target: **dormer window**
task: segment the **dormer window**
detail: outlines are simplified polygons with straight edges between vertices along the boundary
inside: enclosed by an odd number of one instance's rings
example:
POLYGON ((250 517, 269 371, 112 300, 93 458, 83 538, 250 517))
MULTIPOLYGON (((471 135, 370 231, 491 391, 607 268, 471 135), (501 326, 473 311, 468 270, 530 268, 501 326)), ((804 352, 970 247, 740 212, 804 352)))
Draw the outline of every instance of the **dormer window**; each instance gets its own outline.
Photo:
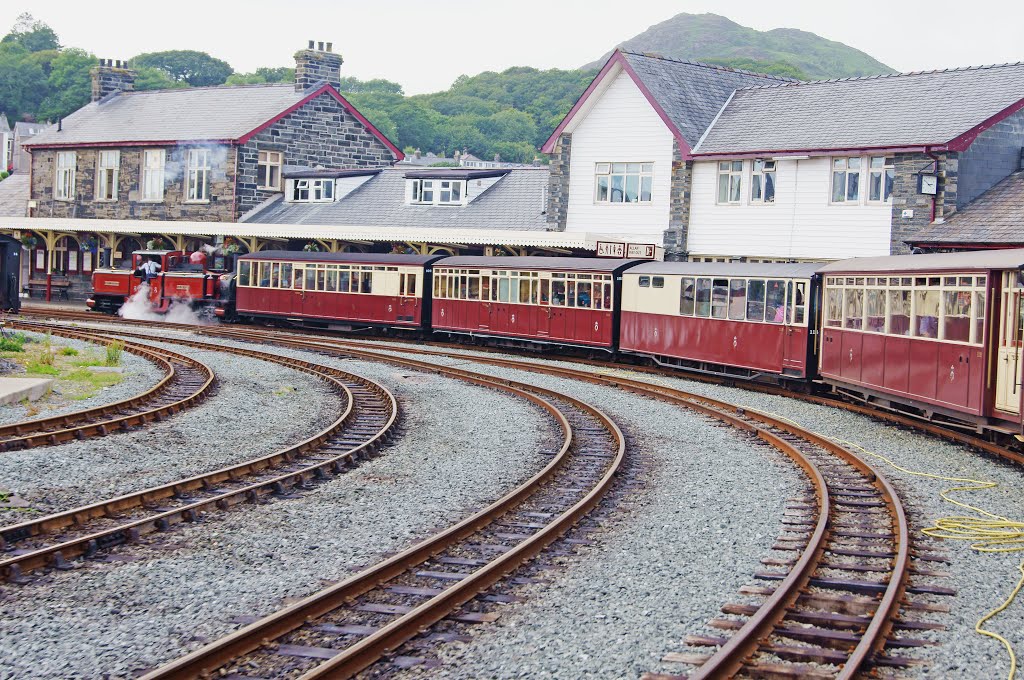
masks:
POLYGON ((454 205, 462 205, 465 197, 465 180, 435 179, 412 179, 411 202, 415 204, 454 205))
POLYGON ((298 179, 294 181, 292 200, 296 202, 333 202, 334 198, 334 179, 298 179))

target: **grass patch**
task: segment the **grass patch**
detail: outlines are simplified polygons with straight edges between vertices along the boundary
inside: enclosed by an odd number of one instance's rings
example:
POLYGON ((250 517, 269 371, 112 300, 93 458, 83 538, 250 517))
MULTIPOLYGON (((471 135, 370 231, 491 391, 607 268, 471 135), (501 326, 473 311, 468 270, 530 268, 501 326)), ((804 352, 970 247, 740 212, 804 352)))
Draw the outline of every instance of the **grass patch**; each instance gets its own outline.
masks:
POLYGON ((17 352, 19 353, 24 351, 24 345, 27 339, 23 334, 19 333, 0 337, 0 351, 7 352, 17 352))
POLYGON ((39 360, 30 361, 25 364, 26 373, 30 374, 51 375, 56 376, 60 374, 60 370, 52 364, 52 356, 51 354, 49 363, 39 360))
POLYGON ((63 356, 76 356, 79 354, 78 350, 69 346, 61 347, 60 354, 63 356))
POLYGON ((106 356, 105 365, 109 367, 120 366, 125 345, 123 341, 119 340, 115 340, 107 345, 106 350, 106 356))
POLYGON ((101 366, 105 363, 103 360, 96 358, 92 357, 71 362, 71 366, 80 367, 101 366))

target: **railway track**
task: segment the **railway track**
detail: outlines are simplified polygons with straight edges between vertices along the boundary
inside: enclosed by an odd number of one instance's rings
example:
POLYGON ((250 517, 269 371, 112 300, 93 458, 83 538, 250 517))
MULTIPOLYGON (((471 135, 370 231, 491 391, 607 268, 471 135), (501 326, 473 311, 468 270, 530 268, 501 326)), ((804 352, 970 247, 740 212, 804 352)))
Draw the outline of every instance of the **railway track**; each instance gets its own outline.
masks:
MULTIPOLYGON (((163 419, 199 403, 209 395, 215 385, 215 372, 202 362, 177 353, 129 342, 125 344, 125 350, 149 360, 163 368, 165 375, 154 387, 131 398, 97 407, 85 409, 57 416, 27 420, 0 427, 0 452, 56 444, 124 431, 163 419)), ((8 321, 10 327, 26 330, 39 330, 61 336, 101 345, 107 345, 110 339, 100 333, 43 326, 22 320, 8 321)))
POLYGON ((267 353, 190 341, 192 347, 233 353, 273 362, 314 375, 329 384, 342 398, 345 406, 338 418, 320 433, 273 454, 167 484, 0 528, 0 576, 9 581, 23 582, 30 571, 46 567, 71 568, 70 560, 80 556, 96 557, 114 547, 138 541, 145 534, 167 530, 177 523, 198 521, 206 515, 245 503, 258 504, 273 496, 285 496, 314 482, 345 471, 383 444, 397 423, 398 403, 391 392, 373 381, 333 368, 267 353))

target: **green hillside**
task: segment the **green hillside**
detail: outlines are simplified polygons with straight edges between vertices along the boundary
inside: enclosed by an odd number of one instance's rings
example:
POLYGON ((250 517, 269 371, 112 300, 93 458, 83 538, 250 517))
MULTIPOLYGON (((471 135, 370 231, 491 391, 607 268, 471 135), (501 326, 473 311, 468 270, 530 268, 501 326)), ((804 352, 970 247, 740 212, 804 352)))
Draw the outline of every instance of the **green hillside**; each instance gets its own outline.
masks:
MULTIPOLYGON (((813 33, 789 28, 779 28, 763 32, 737 24, 725 17, 714 14, 691 14, 681 13, 623 42, 619 46, 632 51, 655 53, 668 57, 730 63, 733 59, 789 65, 815 79, 872 75, 895 71, 865 53, 841 43, 825 39, 813 33)), ((585 65, 583 69, 599 68, 609 56, 610 51, 600 59, 585 65)))

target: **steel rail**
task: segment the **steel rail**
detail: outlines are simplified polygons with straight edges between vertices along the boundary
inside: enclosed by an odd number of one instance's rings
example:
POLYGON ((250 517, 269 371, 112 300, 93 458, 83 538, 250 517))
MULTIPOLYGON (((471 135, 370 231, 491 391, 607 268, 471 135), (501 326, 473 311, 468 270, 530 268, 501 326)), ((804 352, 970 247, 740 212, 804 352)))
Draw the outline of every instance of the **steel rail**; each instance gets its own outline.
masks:
MULTIPOLYGON (((127 429, 153 421, 159 421, 184 409, 196 405, 207 396, 215 384, 215 372, 202 362, 177 353, 150 347, 137 343, 125 343, 125 350, 161 365, 165 375, 155 386, 137 395, 120 401, 56 416, 21 421, 0 427, 0 452, 43 445, 50 445, 97 436, 104 436, 112 431, 127 429), (189 367, 198 373, 202 381, 191 393, 174 401, 151 408, 146 407, 154 401, 159 401, 189 378, 175 368, 175 363, 189 367), (115 415, 127 411, 128 415, 115 415)), ((107 340, 94 332, 45 326, 46 330, 56 335, 98 344, 107 344, 107 340)), ((40 329, 38 324, 19 320, 10 324, 14 327, 27 330, 40 329)))
MULTIPOLYGON (((669 369, 617 364, 606 361, 566 356, 558 360, 593 366, 616 368, 716 384, 727 384, 741 389, 786 397, 841 409, 921 431, 936 437, 982 450, 1015 463, 1024 465, 1024 453, 1012 450, 995 442, 913 416, 852 403, 841 399, 805 393, 786 388, 723 377, 677 367, 669 369)), ((82 312, 51 308, 35 305, 24 305, 21 314, 72 319, 88 322, 172 327, 216 335, 215 326, 209 326, 122 319, 118 317, 101 316, 94 312, 82 312)), ((497 351, 490 347, 458 345, 437 341, 419 341, 427 345, 486 353, 497 351)), ((374 342, 387 344, 410 341, 376 337, 374 342)), ((307 336, 331 339, 331 337, 310 332, 307 336)), ((502 352, 516 353, 516 348, 500 348, 502 352)), ((347 342, 359 343, 361 341, 343 339, 347 342)))
POLYGON ((173 522, 194 520, 200 511, 213 507, 225 509, 240 502, 257 502, 260 493, 279 493, 285 485, 300 486, 314 478, 323 478, 325 471, 342 472, 348 464, 382 444, 397 422, 398 402, 390 391, 375 382, 346 372, 312 363, 266 353, 206 343, 190 342, 192 346, 225 351, 274 362, 309 373, 330 384, 344 399, 345 407, 339 417, 321 432, 272 454, 203 474, 18 524, 0 528, 0 545, 43 535, 69 527, 75 527, 95 519, 114 516, 127 510, 148 507, 161 500, 184 497, 191 492, 208 492, 218 484, 226 482, 244 482, 245 476, 262 474, 284 464, 299 462, 303 456, 317 453, 319 447, 343 432, 357 404, 350 388, 341 381, 340 376, 359 384, 379 398, 387 415, 381 427, 364 441, 348 450, 300 468, 162 512, 0 560, 0 573, 7 578, 18 578, 26 571, 51 564, 62 565, 67 558, 94 552, 99 545, 106 546, 136 540, 141 533, 165 529, 173 522))

